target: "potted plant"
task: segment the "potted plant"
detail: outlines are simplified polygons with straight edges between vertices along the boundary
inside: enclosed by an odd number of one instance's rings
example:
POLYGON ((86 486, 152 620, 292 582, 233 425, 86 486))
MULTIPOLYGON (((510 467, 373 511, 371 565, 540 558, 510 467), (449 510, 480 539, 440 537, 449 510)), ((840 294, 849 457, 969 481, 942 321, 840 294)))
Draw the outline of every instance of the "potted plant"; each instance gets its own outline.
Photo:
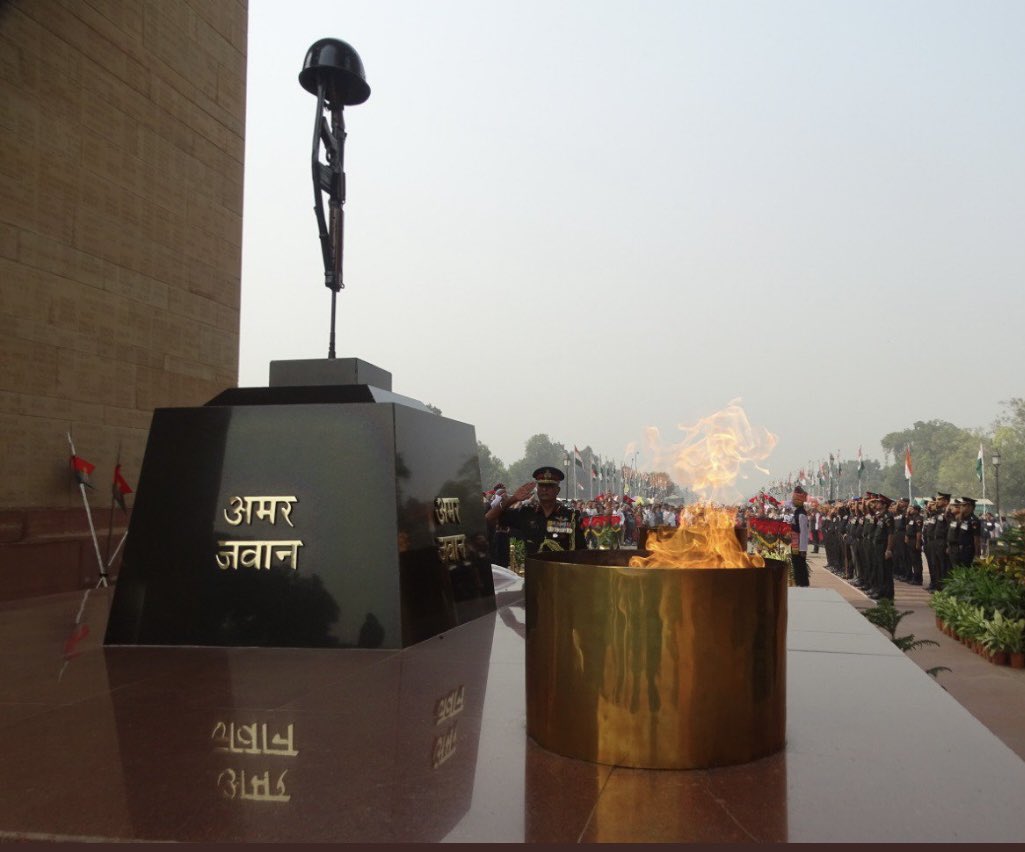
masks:
POLYGON ((929 606, 935 610, 937 629, 946 634, 951 636, 951 631, 950 625, 953 619, 953 614, 955 606, 955 599, 948 593, 944 591, 940 591, 933 594, 929 602, 929 606))
POLYGON ((1012 648, 1021 648, 1025 631, 1025 619, 1015 620, 1005 618, 1001 612, 997 611, 991 620, 987 620, 984 631, 982 640, 993 661, 998 664, 1006 664, 1012 648))
POLYGON ((1025 669, 1025 618, 1014 621, 1008 620, 1009 628, 1009 634, 1006 640, 1005 647, 1008 652, 1010 665, 1014 668, 1025 669))

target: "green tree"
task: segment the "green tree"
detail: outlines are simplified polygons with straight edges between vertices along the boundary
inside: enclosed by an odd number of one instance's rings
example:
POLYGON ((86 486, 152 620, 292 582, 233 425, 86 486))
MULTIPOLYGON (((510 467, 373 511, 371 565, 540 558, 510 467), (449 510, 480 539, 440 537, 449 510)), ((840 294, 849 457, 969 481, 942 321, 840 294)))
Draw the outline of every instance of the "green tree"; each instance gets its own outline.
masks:
POLYGON ((517 487, 509 482, 509 471, 501 460, 493 454, 489 447, 478 440, 477 445, 482 491, 490 490, 496 484, 501 482, 511 489, 517 487))
POLYGON ((913 469, 912 490, 914 496, 929 497, 939 489, 957 495, 973 495, 981 490, 974 476, 974 460, 977 454, 981 435, 942 420, 915 421, 911 429, 890 433, 883 437, 880 442, 885 456, 893 460, 884 468, 879 490, 891 497, 902 496, 907 493, 907 482, 904 476, 904 448, 910 443, 913 469))
MULTIPOLYGON (((539 467, 547 465, 554 466, 566 472, 567 468, 564 464, 569 455, 563 445, 552 441, 547 434, 539 433, 529 438, 525 444, 524 456, 519 460, 509 465, 507 483, 511 490, 531 480, 533 471, 539 467)), ((568 492, 565 486, 561 491, 561 496, 567 496, 568 492)), ((585 453, 585 464, 587 458, 585 453)))
POLYGON ((1025 506, 1025 398, 1013 398, 1002 403, 1005 409, 992 426, 993 438, 987 447, 986 468, 987 482, 987 496, 996 501, 996 492, 994 472, 991 464, 992 452, 990 448, 999 450, 1001 458, 1000 473, 1000 497, 1001 511, 1006 515, 1011 510, 1025 506))
MULTIPOLYGON (((859 483, 857 458, 840 461, 839 465, 840 471, 838 475, 834 467, 833 493, 834 499, 847 499, 862 494, 866 491, 881 491, 882 473, 882 465, 874 459, 864 459, 864 469, 859 483)), ((822 487, 823 493, 828 494, 829 488, 828 476, 826 482, 822 487)))

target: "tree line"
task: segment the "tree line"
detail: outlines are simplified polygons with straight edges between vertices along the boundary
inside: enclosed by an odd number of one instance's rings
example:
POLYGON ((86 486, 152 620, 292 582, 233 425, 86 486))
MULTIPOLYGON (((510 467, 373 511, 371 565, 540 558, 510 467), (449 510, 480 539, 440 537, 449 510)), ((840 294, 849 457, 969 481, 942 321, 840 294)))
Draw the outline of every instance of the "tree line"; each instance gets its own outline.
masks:
MULTIPOLYGON (((500 482, 513 489, 529 481, 534 470, 545 465, 551 465, 561 468, 567 476, 560 496, 587 500, 592 491, 589 481, 591 476, 590 460, 597 457, 589 445, 578 449, 584 461, 584 469, 576 467, 576 481, 584 487, 574 495, 570 492, 573 475, 572 469, 573 461, 572 449, 551 440, 547 434, 539 433, 529 438, 525 444, 523 457, 507 466, 482 442, 478 441, 478 452, 483 490, 487 491, 500 482)), ((653 471, 642 474, 648 481, 657 483, 657 497, 680 493, 671 478, 665 471, 653 471)), ((646 482, 635 481, 628 484, 630 494, 645 496, 646 482)), ((612 462, 619 473, 616 478, 617 483, 621 482, 622 462, 612 462)), ((595 481, 593 491, 594 495, 607 486, 595 481)), ((608 460, 602 460, 603 464, 610 464, 608 460)))
MULTIPOLYGON (((930 497, 939 490, 958 496, 982 497, 982 484, 976 472, 979 447, 983 447, 987 498, 996 503, 997 477, 992 463, 994 451, 1000 452, 999 482, 1001 510, 1005 513, 1025 506, 1025 398, 1014 398, 1001 403, 1004 408, 989 429, 967 429, 942 420, 917 421, 908 429, 887 434, 880 439, 884 460, 865 459, 860 478, 857 458, 838 460, 839 473, 833 468, 832 497, 845 499, 869 491, 880 492, 894 498, 908 494, 908 483, 905 477, 905 449, 910 446, 912 463, 911 493, 915 497, 930 497)), ((551 440, 547 434, 538 433, 527 440, 522 458, 506 466, 483 442, 477 441, 483 490, 488 490, 500 481, 512 488, 530 480, 533 469, 548 464, 559 466, 571 476, 563 461, 568 458, 572 461, 572 449, 551 440)), ((586 498, 590 493, 588 481, 591 450, 590 446, 580 449, 585 465, 584 471, 577 470, 577 479, 585 488, 574 496, 586 498)), ((815 489, 827 496, 828 482, 815 489)), ((678 490, 670 479, 668 494, 678 490)), ((568 484, 563 490, 563 496, 570 496, 568 484)), ((653 472, 660 476, 669 477, 665 472, 653 472)))
MULTIPOLYGON (((909 487, 905 474, 905 449, 910 447, 912 474, 910 485, 911 496, 927 498, 940 491, 959 496, 982 497, 982 483, 977 474, 977 463, 980 445, 983 449, 986 498, 996 503, 997 479, 993 464, 994 451, 1000 455, 999 476, 1000 504, 1003 513, 1025 506, 1025 398, 1015 398, 1001 403, 1004 409, 989 429, 967 429, 942 420, 917 421, 908 429, 889 433, 880 439, 883 462, 866 458, 859 482, 858 459, 838 459, 839 473, 834 469, 832 491, 835 498, 844 499, 869 491, 882 493, 892 498, 908 495, 909 487)), ((828 480, 816 489, 825 495, 829 488, 828 480)))

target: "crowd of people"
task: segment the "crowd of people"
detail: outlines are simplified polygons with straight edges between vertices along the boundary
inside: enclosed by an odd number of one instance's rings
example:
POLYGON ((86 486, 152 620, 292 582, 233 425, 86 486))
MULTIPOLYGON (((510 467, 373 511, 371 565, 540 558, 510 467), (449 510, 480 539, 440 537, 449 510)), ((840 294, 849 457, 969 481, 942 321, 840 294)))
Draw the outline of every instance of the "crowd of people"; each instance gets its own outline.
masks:
MULTIPOLYGON (((763 493, 736 510, 736 524, 748 541, 775 541, 789 563, 796 586, 809 585, 806 554, 825 548, 827 568, 875 599, 894 598, 894 581, 922 586, 928 569, 930 591, 939 590, 953 566, 969 564, 988 553, 990 543, 1001 536, 1008 519, 991 514, 975 515, 976 501, 970 497, 952 498, 950 494, 939 493, 923 507, 905 497, 895 500, 872 491, 851 500, 817 501, 798 485, 786 503, 763 493)), ((646 531, 684 526, 691 520, 688 507, 612 494, 601 494, 590 500, 557 500, 563 473, 553 466, 536 469, 533 480, 510 494, 502 482, 483 494, 493 563, 521 571, 527 555, 546 550, 644 546, 646 531)))
POLYGON ((894 580, 922 587, 928 569, 930 591, 942 590, 944 579, 954 566, 971 564, 975 559, 988 553, 991 542, 997 540, 1006 527, 1007 519, 988 513, 977 516, 975 499, 970 497, 952 498, 951 494, 939 492, 923 508, 905 497, 895 500, 871 492, 862 497, 820 505, 812 516, 817 550, 819 544, 825 547, 827 568, 875 598, 894 598, 894 580))
POLYGON ((492 563, 521 571, 524 556, 543 550, 633 546, 640 545, 645 529, 676 527, 687 520, 685 507, 625 495, 601 494, 592 499, 560 501, 557 497, 564 474, 555 467, 543 467, 534 471, 534 480, 510 493, 504 483, 499 482, 482 496, 488 522, 492 563), (570 523, 574 527, 573 536, 568 535, 566 528, 570 523))

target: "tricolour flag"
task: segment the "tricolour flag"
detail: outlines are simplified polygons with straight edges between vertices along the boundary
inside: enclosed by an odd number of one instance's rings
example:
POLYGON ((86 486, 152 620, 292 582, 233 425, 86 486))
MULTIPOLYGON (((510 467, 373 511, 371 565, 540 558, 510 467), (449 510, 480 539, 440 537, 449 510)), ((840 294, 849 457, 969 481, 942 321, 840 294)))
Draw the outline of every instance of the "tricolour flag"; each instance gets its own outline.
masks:
POLYGON ((983 478, 983 463, 984 465, 983 447, 981 443, 980 444, 976 464, 976 472, 977 478, 981 481, 983 478))
POLYGON ((911 480, 912 476, 912 463, 910 449, 910 445, 906 446, 904 464, 904 472, 906 480, 911 480))
POLYGON ((583 462, 582 457, 575 445, 574 446, 573 453, 574 461, 575 465, 582 470, 584 466, 583 462))
POLYGON ((592 480, 597 480, 598 474, 597 467, 592 459, 591 466, 591 470, 592 480))
POLYGON ((133 489, 129 485, 121 473, 121 466, 118 464, 115 468, 112 486, 112 493, 115 501, 123 511, 127 512, 127 510, 124 498, 126 494, 133 493, 133 489))
POLYGON ((71 466, 78 482, 82 485, 92 488, 93 486, 89 480, 89 476, 95 469, 95 465, 80 457, 73 454, 71 457, 71 466))
POLYGON ((864 469, 864 464, 862 456, 862 449, 859 445, 858 454, 858 471, 859 475, 863 473, 864 469))

